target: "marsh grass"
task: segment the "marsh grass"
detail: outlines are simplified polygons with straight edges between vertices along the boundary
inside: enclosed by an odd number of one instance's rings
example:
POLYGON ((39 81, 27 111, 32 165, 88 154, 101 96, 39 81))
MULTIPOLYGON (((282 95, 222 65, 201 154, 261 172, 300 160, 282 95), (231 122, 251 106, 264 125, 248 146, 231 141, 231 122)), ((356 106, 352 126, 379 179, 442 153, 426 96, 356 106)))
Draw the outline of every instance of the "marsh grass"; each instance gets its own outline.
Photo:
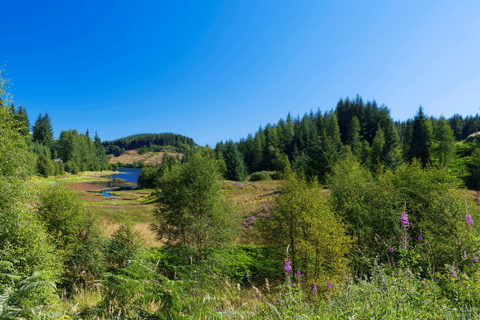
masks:
POLYGON ((241 182, 224 180, 226 181, 222 181, 222 189, 224 190, 224 194, 227 200, 231 200, 237 205, 238 211, 241 213, 247 210, 255 210, 268 203, 272 202, 278 190, 280 190, 282 181, 278 180, 270 180, 251 182, 241 182), (238 187, 242 185, 242 188, 238 187))

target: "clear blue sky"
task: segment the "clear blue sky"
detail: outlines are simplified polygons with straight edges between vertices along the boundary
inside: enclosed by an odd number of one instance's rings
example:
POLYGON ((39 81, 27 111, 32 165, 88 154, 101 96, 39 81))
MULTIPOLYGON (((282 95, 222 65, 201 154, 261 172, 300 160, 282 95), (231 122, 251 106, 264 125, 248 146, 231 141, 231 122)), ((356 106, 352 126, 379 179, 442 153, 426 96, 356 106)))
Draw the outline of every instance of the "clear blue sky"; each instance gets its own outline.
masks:
POLYGON ((294 116, 320 108, 323 112, 334 108, 340 98, 360 96, 387 106, 396 121, 413 117, 421 103, 428 115, 450 117, 455 113, 465 115, 476 114, 480 106, 480 1, 401 0, 355 1, 129 1, 15 1, 2 2, 0 64, 6 64, 7 77, 14 84, 7 90, 14 95, 15 104, 25 105, 32 125, 40 112, 48 112, 52 120, 55 138, 62 130, 77 129, 81 132, 97 130, 102 140, 110 140, 131 134, 171 132, 191 137, 199 144, 213 146, 220 140, 238 140, 268 123, 275 123, 289 112, 294 116))

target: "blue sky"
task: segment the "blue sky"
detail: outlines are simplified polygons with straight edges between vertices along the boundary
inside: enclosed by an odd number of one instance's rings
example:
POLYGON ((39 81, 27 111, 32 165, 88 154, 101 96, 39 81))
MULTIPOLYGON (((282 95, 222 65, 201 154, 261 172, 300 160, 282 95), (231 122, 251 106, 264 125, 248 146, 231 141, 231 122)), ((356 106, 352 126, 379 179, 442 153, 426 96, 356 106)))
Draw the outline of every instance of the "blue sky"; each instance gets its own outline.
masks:
POLYGON ((0 58, 13 85, 8 88, 16 104, 24 104, 32 125, 40 112, 49 112, 57 138, 62 130, 76 129, 80 132, 97 130, 102 140, 110 140, 133 134, 171 132, 191 137, 199 144, 213 146, 220 140, 238 140, 268 123, 275 123, 289 112, 294 116, 320 108, 323 112, 334 108, 340 98, 360 96, 387 106, 396 121, 413 117, 421 103, 428 115, 450 117, 455 113, 465 115, 476 114, 480 107, 480 1, 392 1, 167 1, 16 1, 2 3, 0 58))

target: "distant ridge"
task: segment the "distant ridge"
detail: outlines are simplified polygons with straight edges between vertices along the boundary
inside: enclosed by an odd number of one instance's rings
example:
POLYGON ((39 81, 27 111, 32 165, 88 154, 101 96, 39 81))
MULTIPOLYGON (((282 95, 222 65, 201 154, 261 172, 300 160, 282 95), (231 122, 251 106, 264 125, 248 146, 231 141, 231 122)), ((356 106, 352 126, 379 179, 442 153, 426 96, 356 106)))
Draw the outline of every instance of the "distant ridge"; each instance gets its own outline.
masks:
POLYGON ((157 134, 153 133, 145 134, 138 134, 132 135, 111 141, 105 141, 102 143, 106 150, 107 154, 111 153, 115 153, 124 148, 125 151, 130 150, 138 149, 142 147, 149 147, 154 145, 159 146, 170 146, 176 148, 180 152, 184 152, 186 146, 194 147, 197 146, 193 139, 179 134, 169 133, 161 133, 157 134))

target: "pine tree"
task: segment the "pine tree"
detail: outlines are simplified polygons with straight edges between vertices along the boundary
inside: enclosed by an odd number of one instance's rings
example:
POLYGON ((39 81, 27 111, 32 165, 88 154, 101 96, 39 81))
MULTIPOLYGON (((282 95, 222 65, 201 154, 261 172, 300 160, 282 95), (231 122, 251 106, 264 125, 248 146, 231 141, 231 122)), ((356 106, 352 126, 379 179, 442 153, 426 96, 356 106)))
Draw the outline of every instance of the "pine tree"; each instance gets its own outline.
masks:
POLYGON ((424 107, 420 106, 416 115, 413 122, 412 129, 412 136, 410 146, 408 153, 407 160, 410 161, 416 158, 425 166, 430 162, 431 149, 432 145, 432 136, 431 119, 430 122, 423 112, 423 108, 424 107))
POLYGON ((452 129, 444 117, 440 117, 436 129, 435 136, 437 144, 434 150, 434 154, 437 158, 440 165, 444 166, 449 164, 453 158, 455 151, 455 140, 454 133, 452 129))
POLYGON ((263 162, 263 156, 265 145, 265 135, 261 126, 255 135, 254 141, 253 156, 253 164, 252 168, 249 168, 253 171, 259 171, 263 162))
POLYGON ((18 128, 22 128, 20 132, 24 136, 28 137, 29 135, 30 124, 27 113, 26 114, 26 109, 20 104, 18 109, 14 113, 14 119, 18 121, 18 128))
POLYGON ((379 125, 375 136, 372 144, 371 157, 371 164, 374 168, 378 166, 381 162, 384 146, 385 148, 385 136, 383 131, 379 125))
POLYGON ((385 144, 382 150, 381 159, 382 164, 387 168, 394 169, 400 165, 400 158, 397 149, 399 141, 398 133, 393 122, 389 116, 384 127, 385 144))
POLYGON ((359 121, 357 117, 353 115, 348 132, 347 139, 347 144, 351 145, 351 150, 353 154, 357 157, 359 157, 361 153, 362 145, 360 134, 361 130, 361 126, 359 121))
POLYGON ((47 112, 43 118, 41 112, 33 127, 33 140, 46 146, 52 149, 53 145, 53 131, 50 119, 47 112))
POLYGON ((326 120, 325 127, 325 131, 327 135, 327 136, 331 137, 332 141, 337 145, 340 146, 342 145, 340 131, 337 119, 335 112, 331 112, 328 116, 326 120))
POLYGON ((226 165, 226 175, 228 180, 239 181, 244 181, 247 175, 247 171, 244 163, 243 156, 238 150, 236 145, 230 140, 226 145, 223 153, 223 157, 225 161, 226 165))

